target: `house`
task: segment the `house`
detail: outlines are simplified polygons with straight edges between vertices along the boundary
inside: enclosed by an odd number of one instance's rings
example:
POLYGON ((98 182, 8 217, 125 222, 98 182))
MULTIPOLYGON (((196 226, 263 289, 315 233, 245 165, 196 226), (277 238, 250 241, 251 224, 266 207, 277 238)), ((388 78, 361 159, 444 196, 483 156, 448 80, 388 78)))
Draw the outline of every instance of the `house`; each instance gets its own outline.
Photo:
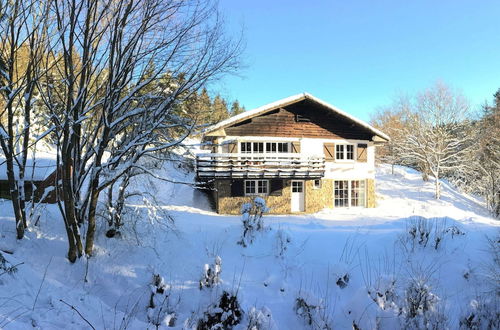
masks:
MULTIPOLYGON (((55 155, 45 152, 38 152, 35 159, 32 154, 27 160, 24 177, 25 195, 29 201, 32 195, 35 201, 40 201, 44 203, 57 203, 57 195, 55 190, 56 178, 56 160, 55 155)), ((11 199, 7 175, 6 162, 4 158, 0 155, 0 198, 11 199)), ((19 170, 16 162, 14 165, 14 174, 17 180, 19 178, 19 170)))
POLYGON ((257 196, 263 197, 272 214, 285 214, 298 212, 313 213, 326 208, 357 207, 375 207, 375 146, 389 141, 389 137, 381 131, 335 107, 307 93, 301 93, 232 117, 208 128, 204 132, 202 140, 209 152, 196 155, 196 173, 198 182, 207 184, 212 190, 217 212, 223 214, 238 214, 242 204, 257 196))

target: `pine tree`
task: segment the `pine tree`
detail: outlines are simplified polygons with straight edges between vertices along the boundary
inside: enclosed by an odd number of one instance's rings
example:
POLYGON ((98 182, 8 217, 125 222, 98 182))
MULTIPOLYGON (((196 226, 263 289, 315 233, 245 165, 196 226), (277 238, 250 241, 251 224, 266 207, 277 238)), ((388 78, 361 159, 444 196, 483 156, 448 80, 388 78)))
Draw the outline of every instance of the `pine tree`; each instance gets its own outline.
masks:
POLYGON ((243 113, 245 110, 245 108, 240 106, 238 100, 237 100, 235 101, 234 101, 231 107, 231 111, 230 115, 233 116, 243 113))
POLYGON ((225 119, 229 118, 229 113, 226 101, 218 94, 217 94, 214 99, 212 109, 212 116, 210 121, 213 123, 219 122, 225 119))

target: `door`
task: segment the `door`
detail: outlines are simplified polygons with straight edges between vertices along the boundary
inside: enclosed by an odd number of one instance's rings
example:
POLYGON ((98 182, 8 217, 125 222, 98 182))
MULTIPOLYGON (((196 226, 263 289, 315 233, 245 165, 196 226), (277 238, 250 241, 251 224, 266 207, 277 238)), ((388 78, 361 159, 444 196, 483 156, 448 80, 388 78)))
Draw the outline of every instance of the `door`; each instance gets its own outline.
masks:
POLYGON ((292 193, 291 191, 291 211, 294 212, 302 212, 305 210, 304 195, 304 181, 295 181, 295 180, 291 182, 292 193))

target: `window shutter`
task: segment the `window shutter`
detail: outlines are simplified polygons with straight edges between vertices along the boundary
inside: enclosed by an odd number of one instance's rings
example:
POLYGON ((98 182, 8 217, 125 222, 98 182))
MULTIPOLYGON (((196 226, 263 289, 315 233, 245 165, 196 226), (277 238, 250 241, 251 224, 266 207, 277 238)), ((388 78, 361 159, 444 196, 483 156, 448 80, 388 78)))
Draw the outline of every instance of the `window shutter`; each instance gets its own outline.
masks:
POLYGON ((357 147, 357 161, 360 162, 367 162, 367 144, 358 144, 357 147))
POLYGON ((231 184, 231 197, 240 197, 244 196, 244 181, 242 180, 233 180, 231 184))
POLYGON ((327 161, 334 161, 335 159, 335 144, 333 143, 324 143, 323 149, 326 162, 327 161))
POLYGON ((281 196, 282 194, 283 184, 283 180, 279 179, 274 179, 270 180, 270 194, 268 195, 275 196, 281 196))
POLYGON ((236 142, 232 142, 230 143, 229 143, 228 147, 229 153, 237 153, 237 144, 236 142))
POLYGON ((293 142, 291 143, 292 147, 292 153, 300 153, 301 150, 300 145, 300 141, 296 141, 298 142, 293 142))

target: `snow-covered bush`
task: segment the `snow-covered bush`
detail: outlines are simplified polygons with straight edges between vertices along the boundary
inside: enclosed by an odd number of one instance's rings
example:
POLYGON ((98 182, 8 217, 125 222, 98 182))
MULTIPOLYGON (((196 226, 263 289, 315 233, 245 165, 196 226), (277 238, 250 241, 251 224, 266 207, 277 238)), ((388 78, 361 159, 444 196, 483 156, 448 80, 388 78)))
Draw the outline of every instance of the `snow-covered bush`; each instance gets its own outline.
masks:
POLYGON ((147 311, 148 322, 158 329, 161 325, 170 327, 175 325, 177 319, 177 315, 175 309, 180 302, 180 298, 172 304, 171 297, 171 288, 165 283, 163 278, 158 274, 154 274, 152 282, 150 286, 151 292, 149 304, 147 311))
POLYGON ((402 310, 402 319, 403 327, 407 329, 441 329, 446 328, 446 316, 440 312, 438 307, 439 298, 432 292, 430 287, 424 279, 412 279, 405 291, 404 306, 402 310))
POLYGON ((284 256, 288 248, 288 246, 291 242, 291 238, 290 234, 282 229, 278 229, 275 236, 276 238, 275 245, 276 253, 277 257, 282 258, 284 258, 284 256))
POLYGON ((276 328, 272 316, 271 311, 266 307, 259 309, 252 307, 248 312, 247 316, 248 320, 248 324, 246 327, 247 330, 271 330, 276 328))
POLYGON ((218 302, 210 305, 204 313, 203 318, 198 321, 197 328, 200 329, 230 329, 241 322, 244 314, 241 308, 236 294, 232 294, 224 290, 218 302))
POLYGON ((297 315, 304 321, 306 325, 312 329, 317 329, 328 330, 333 328, 331 324, 330 316, 327 309, 325 305, 325 300, 317 299, 309 295, 306 295, 300 292, 299 295, 295 300, 294 310, 297 315))
POLYGON ((373 287, 368 288, 368 294, 373 301, 383 310, 394 308, 397 308, 397 298, 398 298, 396 290, 396 280, 393 278, 385 277, 381 277, 376 283, 373 287))
POLYGON ((269 211, 266 205, 265 200, 257 196, 252 203, 246 203, 242 205, 241 210, 242 217, 243 231, 240 241, 237 242, 244 247, 246 247, 254 241, 256 233, 264 230, 263 214, 269 211))
POLYGON ((199 282, 199 286, 200 290, 204 287, 206 287, 211 288, 216 286, 220 281, 220 274, 222 270, 222 261, 220 257, 216 256, 213 264, 211 265, 205 264, 204 267, 203 275, 200 281, 199 282))
POLYGON ((407 221, 406 226, 407 226, 406 233, 401 237, 400 241, 407 252, 412 251, 418 246, 425 248, 428 246, 432 246, 435 250, 439 249, 447 235, 451 236, 452 240, 456 236, 462 236, 466 233, 456 226, 447 227, 446 223, 446 219, 435 218, 429 219, 419 216, 414 216, 407 221))
POLYGON ((491 329, 500 329, 500 304, 497 297, 492 299, 479 298, 471 301, 466 315, 461 318, 459 323, 460 325, 460 329, 474 330, 491 329))
POLYGON ((0 253, 0 276, 4 275, 5 274, 14 274, 18 270, 16 266, 17 265, 13 265, 8 261, 6 260, 1 252, 0 253))

